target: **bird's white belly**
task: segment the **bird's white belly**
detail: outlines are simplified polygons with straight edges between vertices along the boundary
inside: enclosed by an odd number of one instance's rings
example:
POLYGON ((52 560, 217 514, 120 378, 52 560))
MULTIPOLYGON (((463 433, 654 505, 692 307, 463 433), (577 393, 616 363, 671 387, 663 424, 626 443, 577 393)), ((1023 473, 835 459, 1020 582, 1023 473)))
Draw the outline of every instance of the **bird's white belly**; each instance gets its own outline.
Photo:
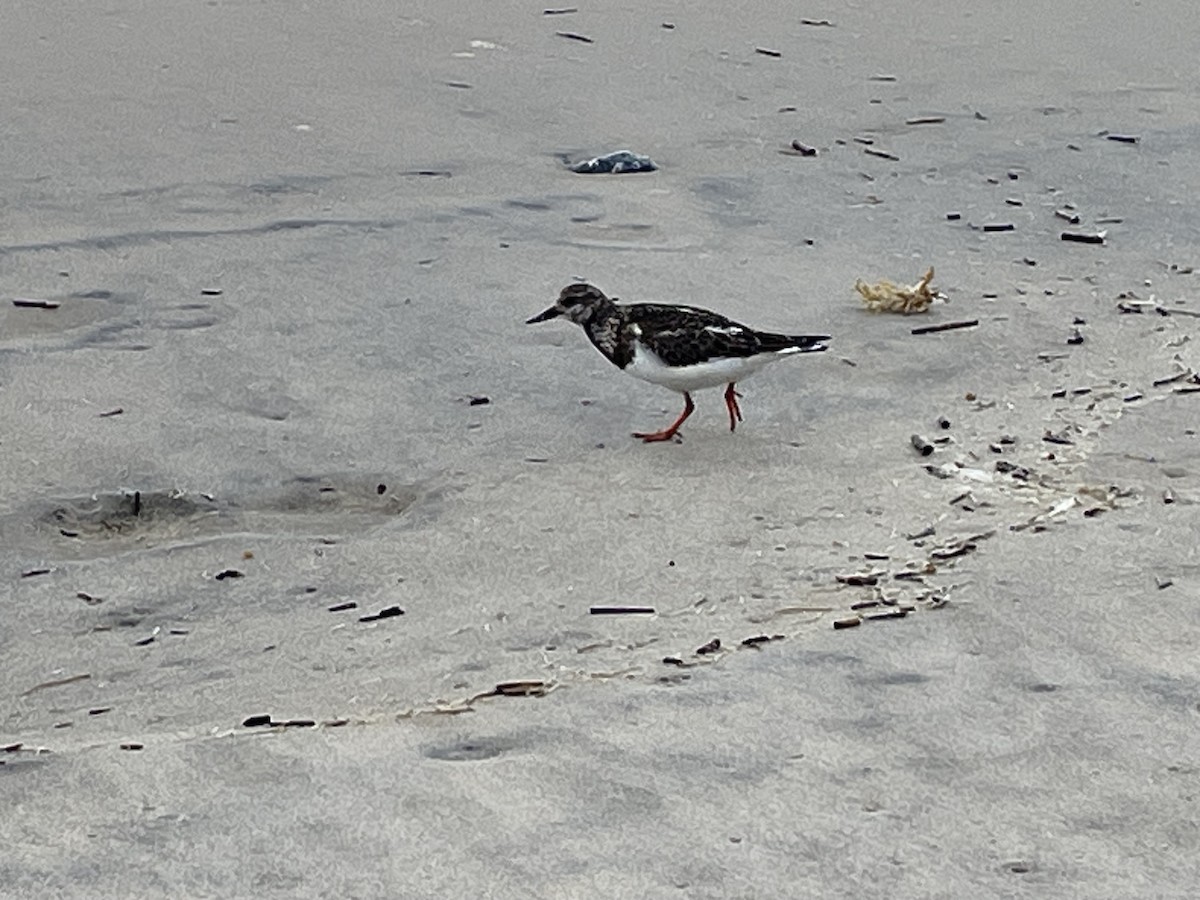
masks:
POLYGON ((742 380, 772 361, 795 351, 792 347, 778 353, 771 353, 745 358, 717 358, 693 365, 683 366, 668 366, 655 354, 639 343, 635 342, 633 358, 626 368, 627 372, 643 380, 666 387, 677 392, 686 392, 725 385, 742 380))

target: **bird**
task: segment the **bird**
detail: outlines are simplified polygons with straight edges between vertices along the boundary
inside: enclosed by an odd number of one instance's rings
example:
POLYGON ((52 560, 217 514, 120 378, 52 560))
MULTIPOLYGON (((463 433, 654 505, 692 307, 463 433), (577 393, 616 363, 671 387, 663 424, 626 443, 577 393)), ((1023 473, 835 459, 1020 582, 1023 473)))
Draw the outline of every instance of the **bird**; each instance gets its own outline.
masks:
POLYGON ((724 397, 732 433, 742 418, 736 384, 771 362, 793 354, 827 351, 829 335, 789 335, 758 331, 709 310, 693 306, 649 303, 621 304, 590 283, 583 282, 566 285, 553 305, 525 322, 532 325, 563 316, 582 327, 592 344, 615 366, 638 378, 683 394, 685 409, 670 426, 654 432, 634 432, 632 436, 648 443, 672 440, 695 409, 691 394, 698 390, 726 385, 724 397))

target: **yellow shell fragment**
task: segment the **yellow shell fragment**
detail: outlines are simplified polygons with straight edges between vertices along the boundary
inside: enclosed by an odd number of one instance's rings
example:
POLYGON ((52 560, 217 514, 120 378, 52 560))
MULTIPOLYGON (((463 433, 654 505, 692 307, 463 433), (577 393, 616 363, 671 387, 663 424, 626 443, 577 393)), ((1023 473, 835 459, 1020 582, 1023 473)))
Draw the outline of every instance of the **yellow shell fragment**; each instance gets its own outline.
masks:
POLYGON ((930 306, 941 295, 930 286, 935 270, 931 266, 920 281, 910 286, 897 285, 890 281, 884 280, 874 284, 868 284, 860 279, 856 281, 855 288, 871 312, 892 312, 906 315, 927 312, 930 306))

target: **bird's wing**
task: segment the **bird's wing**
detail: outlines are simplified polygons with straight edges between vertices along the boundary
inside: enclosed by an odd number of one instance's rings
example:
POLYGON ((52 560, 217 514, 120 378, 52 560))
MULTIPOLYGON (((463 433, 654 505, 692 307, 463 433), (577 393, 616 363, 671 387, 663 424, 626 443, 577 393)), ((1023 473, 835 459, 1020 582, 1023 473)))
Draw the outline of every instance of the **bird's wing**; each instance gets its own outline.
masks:
POLYGON ((742 358, 751 356, 764 350, 760 337, 754 330, 714 312, 695 307, 649 304, 633 304, 623 308, 625 328, 668 365, 679 365, 716 358, 742 358))

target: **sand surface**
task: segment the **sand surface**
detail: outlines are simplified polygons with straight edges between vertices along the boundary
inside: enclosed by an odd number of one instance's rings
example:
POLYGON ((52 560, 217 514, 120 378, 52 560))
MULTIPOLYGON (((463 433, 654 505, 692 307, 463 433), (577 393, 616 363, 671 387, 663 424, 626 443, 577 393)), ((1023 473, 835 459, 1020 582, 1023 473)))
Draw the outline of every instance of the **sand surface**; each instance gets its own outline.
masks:
POLYGON ((0 72, 0 436, 0 895, 15 897, 659 898, 930 897, 1192 897, 1200 880, 1200 394, 1196 384, 1200 263, 1200 28, 1186 0, 988 4, 587 4, 560 16, 528 3, 57 2, 6 9, 0 72), (705 305, 763 329, 832 333, 833 351, 777 364, 743 385, 745 424, 731 436, 718 392, 703 392, 681 443, 645 447, 628 434, 668 424, 679 397, 618 373, 566 322, 524 326, 576 277, 627 300, 705 305), (914 317, 867 313, 851 288, 857 278, 913 282, 931 265, 949 302, 914 317), (561 163, 627 147, 656 159, 653 175, 576 176, 561 163), (595 605, 653 606, 655 615, 589 616, 595 605), (906 609, 911 613, 835 631, 834 621, 906 609), (974 328, 913 336, 912 327, 973 319, 974 328), (1061 241, 1063 229, 1108 233, 1101 246, 1061 241), (911 434, 946 440, 921 458, 911 434), (820 150, 814 158, 784 153, 794 139, 820 150))

